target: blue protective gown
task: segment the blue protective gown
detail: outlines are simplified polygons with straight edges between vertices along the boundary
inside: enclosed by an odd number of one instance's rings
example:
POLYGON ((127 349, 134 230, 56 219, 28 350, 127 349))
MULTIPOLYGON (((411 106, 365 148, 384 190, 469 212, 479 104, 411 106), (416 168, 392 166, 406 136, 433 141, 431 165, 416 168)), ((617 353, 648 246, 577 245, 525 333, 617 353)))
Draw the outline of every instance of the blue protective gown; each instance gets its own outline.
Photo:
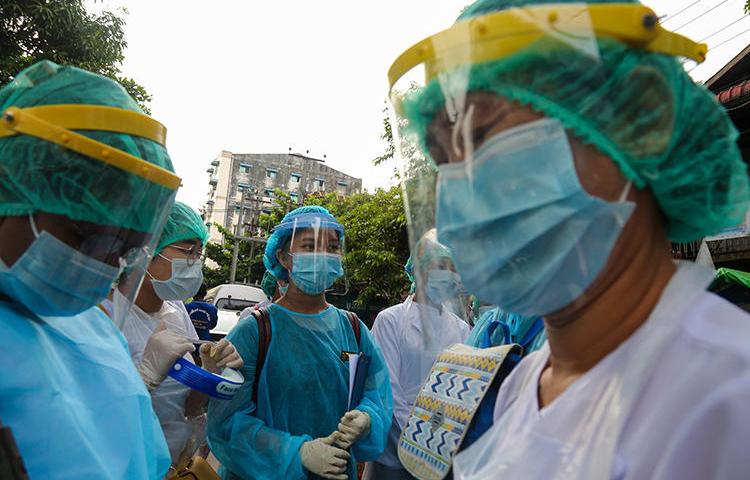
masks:
POLYGON ((546 335, 543 328, 534 335, 529 336, 530 331, 539 317, 526 317, 515 314, 508 314, 497 307, 484 313, 476 323, 465 343, 473 347, 484 348, 498 346, 510 343, 517 343, 524 346, 524 356, 539 349, 546 342, 546 335), (499 324, 491 332, 489 342, 487 338, 487 333, 493 323, 504 324, 505 328, 499 324))
MULTIPOLYGON (((384 451, 392 416, 392 397, 386 364, 368 329, 361 323, 361 344, 358 350, 353 330, 344 312, 332 306, 318 314, 298 314, 273 303, 269 308, 272 338, 259 381, 257 407, 252 400, 252 386, 255 375, 258 347, 258 325, 253 317, 241 320, 228 336, 244 360, 243 372, 245 383, 232 401, 211 400, 208 413, 208 436, 211 449, 223 466, 222 472, 223 479, 291 479, 318 478, 303 468, 299 454, 301 443, 320 437, 326 437, 336 430, 340 418, 347 410, 349 374, 348 364, 341 360, 341 351, 361 351, 372 359, 363 400, 357 408, 371 416, 370 432, 351 447, 351 454, 357 461, 374 460, 384 451)), ((349 478, 357 478, 353 461, 349 467, 349 478)))
POLYGON ((31 479, 72 479, 81 480, 162 479, 170 465, 169 450, 151 404, 151 399, 130 358, 125 340, 109 318, 96 307, 73 317, 47 317, 40 319, 8 302, 0 301, 0 416, 0 420, 11 429, 31 479))

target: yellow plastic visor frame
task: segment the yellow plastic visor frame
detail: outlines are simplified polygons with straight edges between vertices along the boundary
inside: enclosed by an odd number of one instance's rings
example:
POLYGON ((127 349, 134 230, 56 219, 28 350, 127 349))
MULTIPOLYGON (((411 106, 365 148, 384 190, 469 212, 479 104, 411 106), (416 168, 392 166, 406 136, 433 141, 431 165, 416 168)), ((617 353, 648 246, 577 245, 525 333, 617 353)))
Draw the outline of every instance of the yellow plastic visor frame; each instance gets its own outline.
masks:
POLYGON ((400 78, 416 66, 425 63, 425 83, 439 75, 462 65, 474 65, 510 56, 545 36, 557 32, 567 35, 574 33, 576 28, 583 29, 579 34, 613 38, 635 48, 680 57, 688 58, 700 63, 706 59, 707 44, 697 43, 683 36, 664 29, 652 9, 638 4, 582 4, 553 4, 531 7, 513 8, 458 22, 452 27, 420 41, 401 54, 394 62, 388 71, 389 87, 391 91, 400 78))
POLYGON ((136 112, 110 107, 79 105, 55 105, 51 106, 23 108, 11 107, 4 112, 0 121, 0 138, 19 134, 23 134, 39 138, 133 174, 174 191, 181 185, 181 179, 172 172, 143 160, 128 153, 75 132, 71 129, 82 130, 106 131, 143 137, 164 145, 167 131, 164 126, 147 116, 136 112))

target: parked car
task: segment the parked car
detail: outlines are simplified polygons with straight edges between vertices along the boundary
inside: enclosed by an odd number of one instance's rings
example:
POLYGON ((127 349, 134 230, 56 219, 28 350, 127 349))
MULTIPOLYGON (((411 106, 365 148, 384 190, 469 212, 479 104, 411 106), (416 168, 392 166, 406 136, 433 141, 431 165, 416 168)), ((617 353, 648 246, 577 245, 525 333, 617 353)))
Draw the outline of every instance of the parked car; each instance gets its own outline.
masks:
POLYGON ((218 321, 216 327, 211 330, 212 337, 216 339, 224 337, 238 323, 240 312, 246 308, 257 304, 267 299, 265 294, 259 287, 242 284, 222 284, 207 291, 205 301, 216 306, 218 310, 218 321))

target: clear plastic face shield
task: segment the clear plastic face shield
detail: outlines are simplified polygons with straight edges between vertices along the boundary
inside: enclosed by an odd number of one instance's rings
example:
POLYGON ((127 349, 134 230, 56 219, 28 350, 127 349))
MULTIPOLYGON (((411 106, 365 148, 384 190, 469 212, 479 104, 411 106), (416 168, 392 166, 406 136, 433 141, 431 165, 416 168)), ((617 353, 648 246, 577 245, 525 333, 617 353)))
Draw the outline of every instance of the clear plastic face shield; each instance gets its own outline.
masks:
POLYGON ((284 232, 285 240, 276 253, 277 259, 288 272, 288 291, 296 291, 306 295, 316 296, 325 293, 329 295, 345 295, 348 291, 348 281, 344 266, 345 250, 345 239, 343 226, 332 217, 313 213, 300 215, 278 225, 274 230, 284 232))
POLYGON ((433 228, 424 233, 417 241, 413 249, 410 275, 414 278, 415 291, 412 301, 420 305, 419 312, 425 318, 421 319, 429 326, 432 317, 445 315, 450 317, 454 316, 463 321, 468 321, 471 300, 465 289, 457 272, 451 250, 437 240, 436 230, 433 228))
POLYGON ((661 28, 653 11, 639 4, 552 4, 508 9, 465 20, 409 48, 394 63, 389 72, 394 124, 412 253, 423 234, 435 228, 438 240, 452 251, 455 265, 467 292, 485 302, 522 315, 548 314, 562 309, 581 297, 603 268, 634 208, 630 190, 644 185, 622 159, 614 159, 617 147, 605 154, 592 146, 595 135, 606 135, 619 148, 626 147, 630 156, 647 158, 669 141, 673 115, 670 110, 654 108, 672 93, 665 88, 657 99, 653 85, 662 81, 657 69, 636 69, 617 84, 612 57, 629 48, 703 60, 706 48, 661 28), (628 87, 630 98, 612 101, 613 93, 628 87), (598 115, 606 120, 593 127, 585 119, 598 115), (632 94, 632 88, 644 92, 640 97, 632 94))
POLYGON ((74 315, 101 302, 110 294, 114 281, 122 294, 109 313, 116 324, 120 324, 132 305, 171 208, 180 180, 174 173, 124 151, 118 142, 137 142, 144 158, 159 156, 168 162, 168 156, 164 148, 166 128, 146 115, 118 108, 87 105, 53 105, 20 109, 13 107, 4 112, 0 129, 0 137, 24 135, 52 144, 51 148, 59 148, 56 158, 62 158, 48 175, 63 175, 66 181, 54 198, 59 202, 55 209, 66 213, 54 215, 42 212, 31 215, 29 219, 36 238, 27 251, 31 256, 37 243, 59 252, 57 262, 46 262, 49 278, 55 278, 57 287, 49 290, 51 310, 66 316, 74 315), (114 142, 110 144, 96 139, 103 137, 114 142), (81 135, 77 130, 87 131, 87 136, 81 135))

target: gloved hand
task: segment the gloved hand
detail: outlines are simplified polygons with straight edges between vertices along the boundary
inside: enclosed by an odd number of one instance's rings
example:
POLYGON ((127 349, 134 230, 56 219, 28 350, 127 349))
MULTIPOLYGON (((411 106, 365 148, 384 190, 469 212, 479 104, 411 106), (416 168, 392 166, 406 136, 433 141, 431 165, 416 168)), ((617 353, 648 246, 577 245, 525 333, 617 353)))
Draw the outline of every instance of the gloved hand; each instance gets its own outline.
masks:
POLYGON ((371 421, 370 416, 366 413, 356 409, 348 412, 341 418, 338 427, 338 438, 337 443, 342 449, 347 449, 351 446, 364 435, 368 433, 370 429, 371 421))
POLYGON ((350 454, 344 450, 333 446, 337 439, 338 433, 334 432, 329 437, 316 439, 303 443, 299 451, 301 460, 304 467, 310 472, 328 479, 337 480, 348 480, 347 470, 347 466, 350 454))
POLYGON ((138 370, 149 391, 156 389, 166 377, 169 371, 177 359, 182 357, 187 353, 195 350, 194 345, 183 335, 168 329, 163 320, 149 338, 146 344, 141 362, 138 366, 138 370))
POLYGON ((202 344, 199 350, 203 368, 213 373, 218 374, 224 367, 228 367, 237 369, 241 368, 244 364, 243 360, 232 343, 225 339, 223 339, 214 344, 202 344))

